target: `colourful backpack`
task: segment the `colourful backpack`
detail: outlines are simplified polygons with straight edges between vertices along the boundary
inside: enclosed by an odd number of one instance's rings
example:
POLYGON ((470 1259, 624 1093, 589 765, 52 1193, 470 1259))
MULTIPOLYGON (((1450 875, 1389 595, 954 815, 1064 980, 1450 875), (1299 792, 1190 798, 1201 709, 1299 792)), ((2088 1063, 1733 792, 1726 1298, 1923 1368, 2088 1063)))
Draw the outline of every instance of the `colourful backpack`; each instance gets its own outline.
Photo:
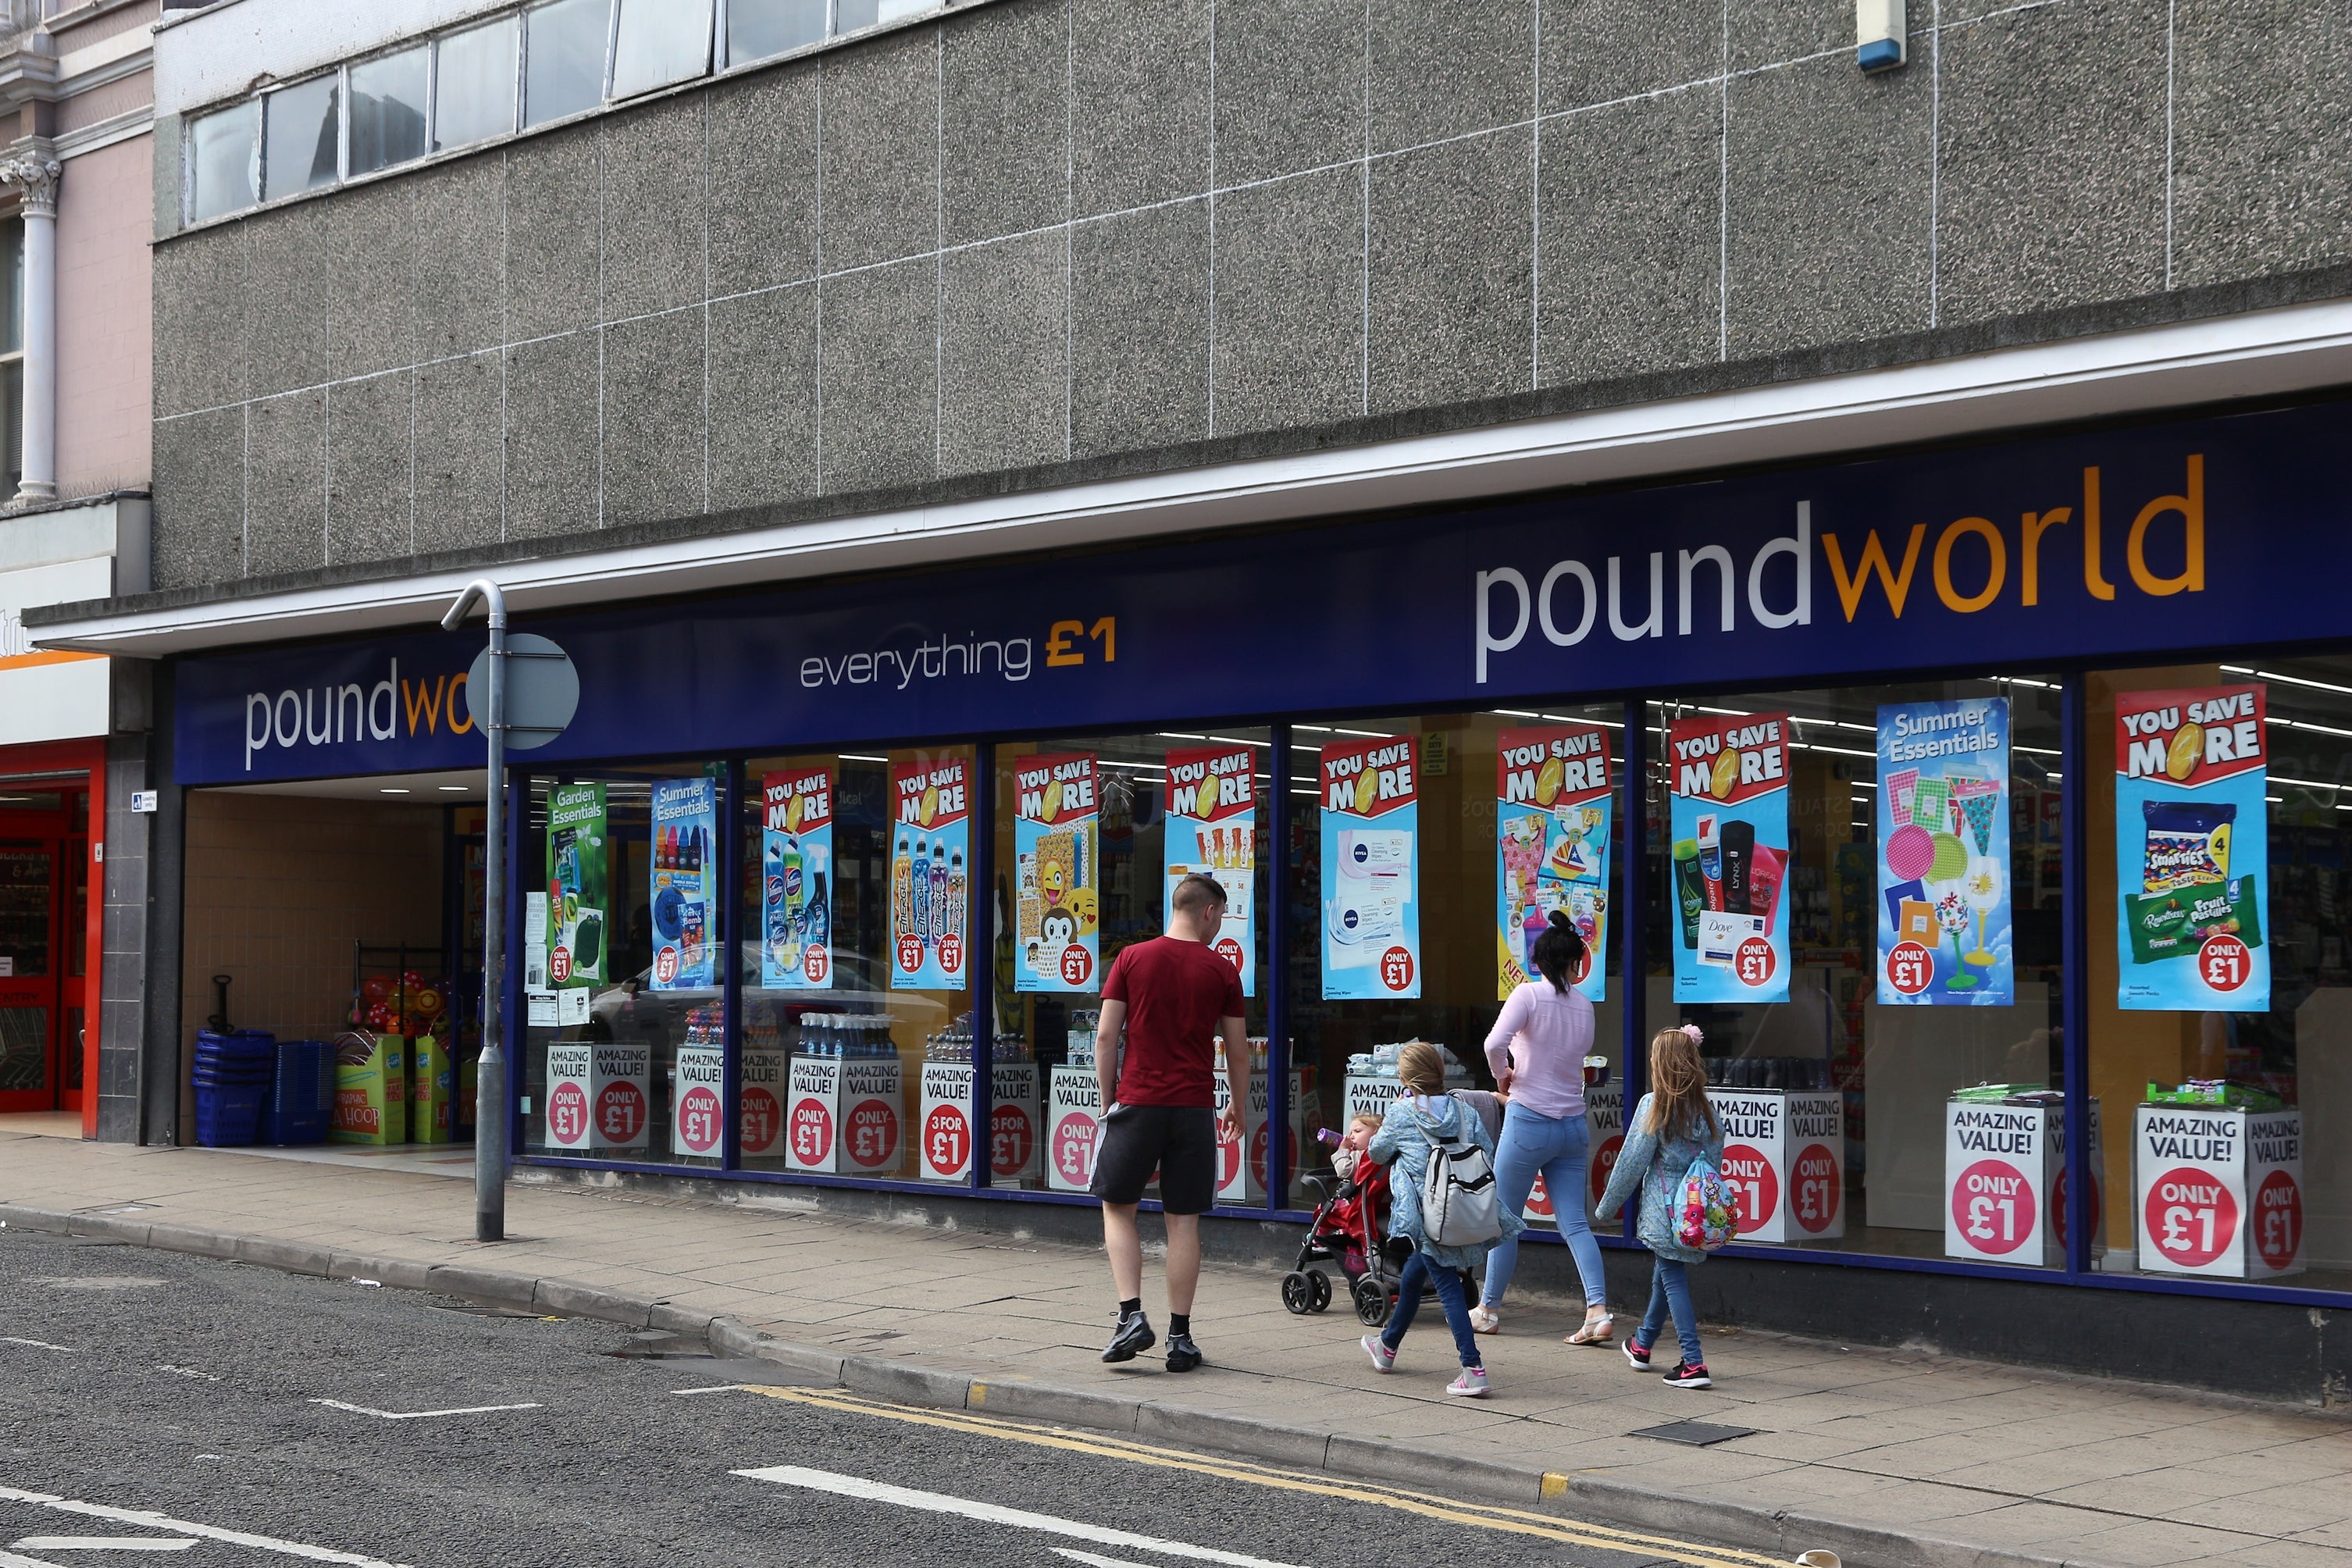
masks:
POLYGON ((1738 1215, 1733 1197, 1717 1166, 1703 1158, 1693 1162, 1681 1180, 1678 1197, 1677 1239, 1685 1247, 1705 1252, 1716 1252, 1738 1236, 1738 1215))

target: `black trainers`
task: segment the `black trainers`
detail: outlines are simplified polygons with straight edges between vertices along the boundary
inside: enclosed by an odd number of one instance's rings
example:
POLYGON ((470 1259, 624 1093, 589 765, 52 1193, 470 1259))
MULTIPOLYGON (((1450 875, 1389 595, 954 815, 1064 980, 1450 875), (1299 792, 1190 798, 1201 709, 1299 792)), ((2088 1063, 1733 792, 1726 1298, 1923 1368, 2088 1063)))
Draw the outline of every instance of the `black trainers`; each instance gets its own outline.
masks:
POLYGON ((1664 1376, 1662 1380, 1667 1386, 1692 1389, 1704 1389, 1711 1387, 1711 1378, 1704 1363, 1691 1363, 1685 1361, 1677 1363, 1674 1370, 1664 1376))
POLYGON ((1101 1360, 1108 1364, 1133 1360, 1139 1352, 1152 1347, 1157 1338, 1145 1313, 1139 1310, 1131 1314, 1122 1315, 1118 1321, 1113 1338, 1102 1353, 1101 1360))
POLYGON ((1167 1369, 1171 1373, 1188 1373, 1202 1363, 1202 1354, 1188 1331, 1171 1331, 1168 1342, 1167 1357, 1167 1369))

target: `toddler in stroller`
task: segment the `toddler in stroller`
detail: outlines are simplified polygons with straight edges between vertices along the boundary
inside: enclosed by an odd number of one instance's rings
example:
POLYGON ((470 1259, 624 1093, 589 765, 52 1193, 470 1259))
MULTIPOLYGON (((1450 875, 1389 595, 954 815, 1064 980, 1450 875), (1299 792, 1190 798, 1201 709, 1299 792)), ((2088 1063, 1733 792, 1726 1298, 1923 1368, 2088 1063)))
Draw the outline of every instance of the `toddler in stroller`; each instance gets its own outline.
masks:
POLYGON ((1316 1264, 1338 1262, 1349 1282, 1349 1293, 1360 1321, 1372 1327, 1386 1323, 1394 1301, 1394 1271, 1382 1248, 1388 1196, 1388 1169, 1367 1159, 1364 1152, 1381 1118, 1360 1113, 1333 1152, 1333 1173, 1310 1175, 1303 1183, 1319 1201, 1293 1269, 1282 1278, 1283 1304, 1293 1313, 1320 1312, 1328 1306, 1333 1292, 1327 1274, 1316 1264))

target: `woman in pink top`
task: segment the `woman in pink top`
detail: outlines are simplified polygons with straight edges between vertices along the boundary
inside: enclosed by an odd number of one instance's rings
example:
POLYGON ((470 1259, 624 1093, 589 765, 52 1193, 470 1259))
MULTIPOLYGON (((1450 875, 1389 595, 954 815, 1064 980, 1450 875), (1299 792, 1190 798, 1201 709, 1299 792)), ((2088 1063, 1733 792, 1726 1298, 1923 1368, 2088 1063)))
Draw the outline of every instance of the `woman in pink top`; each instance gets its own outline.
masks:
MULTIPOLYGON (((1576 1265, 1588 1303, 1585 1324, 1567 1339, 1571 1344, 1604 1344, 1613 1337, 1613 1321, 1606 1308, 1603 1261, 1584 1214, 1590 1150, 1581 1067, 1595 1037, 1592 1005, 1570 981, 1585 959, 1585 942, 1566 912, 1555 910, 1529 955, 1543 979, 1516 987, 1484 1045, 1489 1063, 1509 1101, 1494 1165, 1500 1203, 1522 1216, 1537 1174, 1542 1175, 1558 1226, 1576 1265)), ((1511 1279, 1519 1247, 1516 1237, 1494 1247, 1487 1258, 1481 1301, 1470 1315, 1476 1331, 1492 1334, 1499 1328, 1498 1304, 1511 1279)))

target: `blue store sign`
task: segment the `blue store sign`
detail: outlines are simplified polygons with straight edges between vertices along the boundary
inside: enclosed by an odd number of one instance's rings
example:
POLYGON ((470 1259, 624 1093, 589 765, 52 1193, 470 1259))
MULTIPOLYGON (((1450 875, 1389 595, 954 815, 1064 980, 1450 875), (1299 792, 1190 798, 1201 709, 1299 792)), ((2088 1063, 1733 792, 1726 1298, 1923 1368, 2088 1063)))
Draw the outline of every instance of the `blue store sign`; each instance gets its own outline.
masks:
MULTIPOLYGON (((551 761, 676 756, 1370 708, 1402 710, 1636 689, 1706 689, 2149 655, 2340 637, 2351 631, 2352 509, 2347 502, 2352 413, 2327 405, 1602 494, 1175 543, 1099 554, 532 618, 578 665, 581 710, 566 734, 537 755, 551 761)), ((480 765, 462 692, 478 636, 435 633, 189 658, 177 685, 177 772, 192 785, 480 765)))

